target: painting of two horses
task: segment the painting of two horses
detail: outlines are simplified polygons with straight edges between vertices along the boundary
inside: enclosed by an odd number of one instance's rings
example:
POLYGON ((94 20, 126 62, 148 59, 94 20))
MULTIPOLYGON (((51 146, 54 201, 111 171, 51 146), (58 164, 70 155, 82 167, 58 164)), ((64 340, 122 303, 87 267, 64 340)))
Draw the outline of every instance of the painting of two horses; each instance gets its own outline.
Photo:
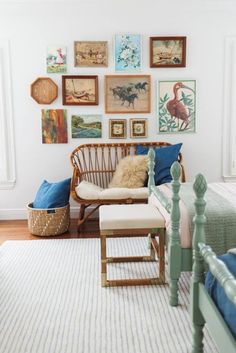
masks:
POLYGON ((105 78, 105 109, 106 113, 150 113, 150 98, 151 82, 150 75, 106 75, 105 78))

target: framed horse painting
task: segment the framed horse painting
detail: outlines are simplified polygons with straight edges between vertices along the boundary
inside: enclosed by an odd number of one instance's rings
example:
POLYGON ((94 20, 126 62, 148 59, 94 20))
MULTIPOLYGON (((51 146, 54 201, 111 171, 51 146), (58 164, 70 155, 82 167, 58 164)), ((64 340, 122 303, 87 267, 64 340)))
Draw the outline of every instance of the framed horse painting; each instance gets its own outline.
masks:
POLYGON ((150 103, 151 85, 151 75, 105 75, 105 112, 113 114, 117 113, 121 114, 134 113, 150 113, 151 107, 150 103))

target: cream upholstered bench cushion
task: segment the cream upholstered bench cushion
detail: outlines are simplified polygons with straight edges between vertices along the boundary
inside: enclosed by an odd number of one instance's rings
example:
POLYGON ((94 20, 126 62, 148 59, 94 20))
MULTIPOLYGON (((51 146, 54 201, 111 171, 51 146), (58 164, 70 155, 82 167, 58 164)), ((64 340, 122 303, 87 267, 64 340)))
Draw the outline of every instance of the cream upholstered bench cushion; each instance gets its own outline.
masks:
POLYGON ((81 199, 90 200, 100 200, 125 199, 129 198, 134 199, 147 199, 148 197, 148 189, 147 187, 137 188, 129 189, 131 188, 110 188, 104 189, 92 183, 86 181, 82 181, 75 189, 76 193, 81 199))
POLYGON ((100 206, 99 211, 99 218, 100 230, 130 229, 160 228, 165 228, 165 222, 163 217, 156 208, 156 207, 151 205, 145 204, 133 204, 131 205, 106 205, 100 206))

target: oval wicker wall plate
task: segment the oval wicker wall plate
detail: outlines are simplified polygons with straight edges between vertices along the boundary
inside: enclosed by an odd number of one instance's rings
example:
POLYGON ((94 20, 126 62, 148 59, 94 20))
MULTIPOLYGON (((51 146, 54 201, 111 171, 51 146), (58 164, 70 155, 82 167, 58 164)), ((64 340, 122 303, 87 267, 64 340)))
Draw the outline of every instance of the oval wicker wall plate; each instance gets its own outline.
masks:
POLYGON ((40 77, 35 80, 31 85, 31 97, 39 104, 51 104, 58 96, 58 87, 53 80, 47 77, 40 77))

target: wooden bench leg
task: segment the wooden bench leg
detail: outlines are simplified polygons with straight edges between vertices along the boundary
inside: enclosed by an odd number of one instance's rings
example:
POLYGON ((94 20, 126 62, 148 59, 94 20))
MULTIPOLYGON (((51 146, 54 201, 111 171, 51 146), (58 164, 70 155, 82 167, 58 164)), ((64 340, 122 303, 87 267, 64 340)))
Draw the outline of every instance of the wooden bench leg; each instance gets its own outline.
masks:
POLYGON ((156 256, 155 247, 153 245, 153 241, 155 241, 155 235, 157 234, 149 234, 150 238, 150 258, 153 260, 155 260, 155 254, 156 256))
POLYGON ((100 237, 101 235, 101 279, 102 287, 106 287, 107 285, 107 267, 106 250, 106 235, 101 234, 100 237))

